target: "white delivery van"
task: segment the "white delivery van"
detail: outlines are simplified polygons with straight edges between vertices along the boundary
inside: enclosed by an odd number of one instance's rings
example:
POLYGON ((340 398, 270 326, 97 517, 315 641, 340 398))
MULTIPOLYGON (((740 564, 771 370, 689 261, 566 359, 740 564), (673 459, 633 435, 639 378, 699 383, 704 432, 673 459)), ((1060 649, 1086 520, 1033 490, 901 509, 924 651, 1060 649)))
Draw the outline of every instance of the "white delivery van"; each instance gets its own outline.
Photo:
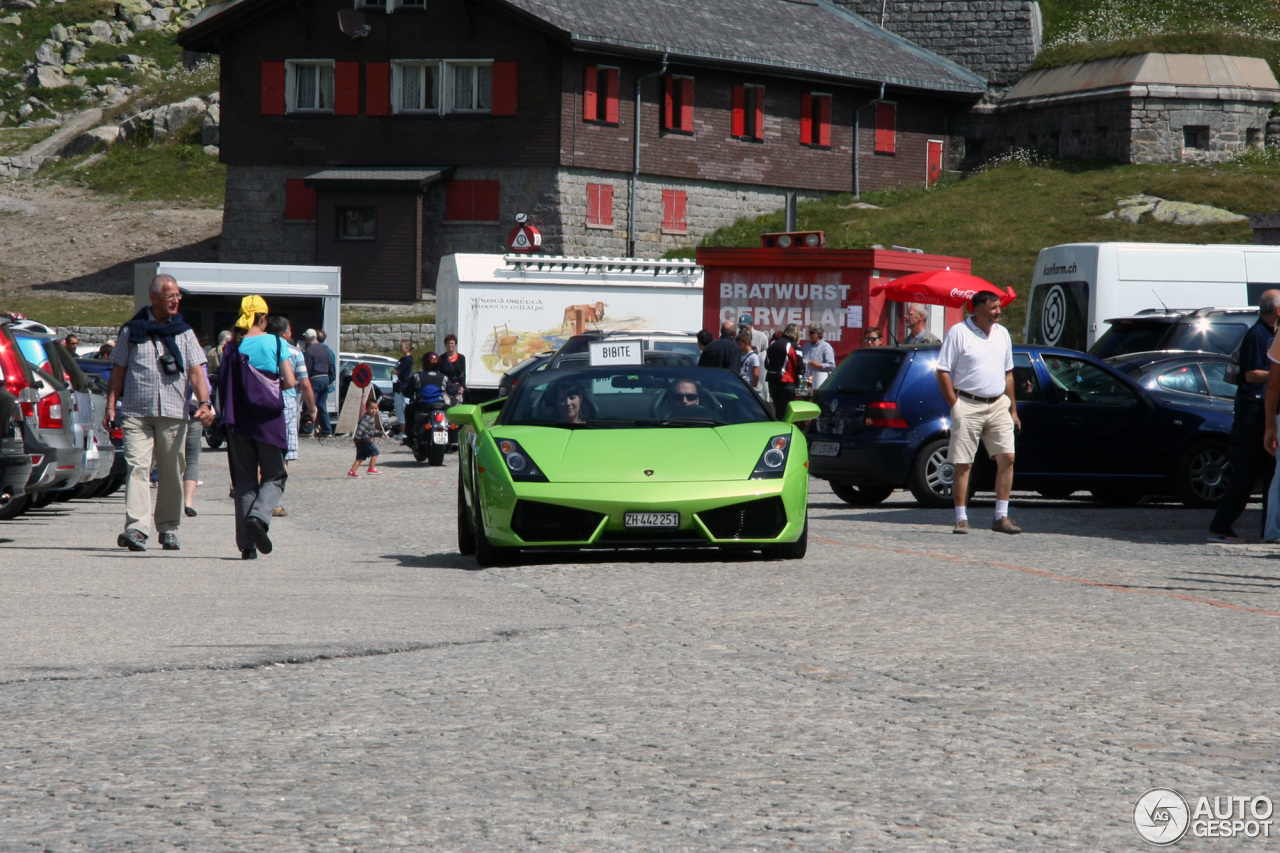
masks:
POLYGON ((1044 248, 1039 254, 1032 280, 1024 334, 1027 343, 1053 345, 1086 351, 1107 331, 1107 319, 1132 316, 1144 310, 1256 306, 1261 292, 1280 286, 1280 246, 1140 243, 1073 243, 1044 248))
POLYGON ((702 323, 703 271, 694 261, 677 259, 590 258, 532 255, 451 254, 441 259, 436 286, 437 348, 442 352, 444 336, 451 333, 458 337, 458 350, 467 360, 467 387, 481 393, 474 400, 496 392, 502 373, 531 355, 558 349, 570 336, 591 330, 658 329, 697 331, 702 323))
MULTIPOLYGON (((168 274, 175 278, 183 295, 180 310, 184 320, 190 324, 205 347, 215 344, 220 331, 231 329, 238 317, 241 299, 248 295, 260 295, 265 299, 271 312, 288 316, 297 340, 307 328, 324 329, 327 335, 326 343, 336 356, 340 349, 341 297, 341 267, 256 264, 232 264, 159 261, 135 264, 135 308, 149 305, 149 286, 156 274, 168 274)), ((337 393, 329 395, 329 410, 336 411, 337 393)))

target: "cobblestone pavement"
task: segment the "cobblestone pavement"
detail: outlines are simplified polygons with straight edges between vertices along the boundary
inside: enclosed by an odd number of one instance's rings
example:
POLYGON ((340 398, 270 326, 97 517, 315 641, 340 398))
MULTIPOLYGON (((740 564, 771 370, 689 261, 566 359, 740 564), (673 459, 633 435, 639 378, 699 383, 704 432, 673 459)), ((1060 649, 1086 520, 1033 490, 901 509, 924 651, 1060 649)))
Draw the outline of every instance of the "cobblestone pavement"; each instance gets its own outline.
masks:
MULTIPOLYGON (((129 553, 113 546, 123 518, 122 497, 51 505, 0 527, 0 850, 11 850, 684 850, 1135 850, 1145 847, 1132 826, 1134 802, 1149 787, 1173 787, 1188 795, 1275 797, 1277 790, 1276 636, 1280 621, 1280 549, 1202 545, 1208 513, 1163 504, 1125 510, 1015 496, 1013 516, 1028 532, 1014 538, 985 531, 990 502, 974 506, 975 533, 953 537, 950 510, 921 510, 900 494, 878 508, 851 508, 814 483, 809 557, 793 563, 695 553, 567 555, 484 572, 454 551, 455 458, 432 470, 387 442, 383 476, 346 481, 350 444, 306 442, 293 472, 273 554, 248 563, 235 552, 224 453, 205 452, 198 518, 183 521, 180 552, 129 553)), ((1184 838, 1179 849, 1262 848, 1276 841, 1184 838)), ((1256 506, 1238 529, 1256 529, 1256 506)))

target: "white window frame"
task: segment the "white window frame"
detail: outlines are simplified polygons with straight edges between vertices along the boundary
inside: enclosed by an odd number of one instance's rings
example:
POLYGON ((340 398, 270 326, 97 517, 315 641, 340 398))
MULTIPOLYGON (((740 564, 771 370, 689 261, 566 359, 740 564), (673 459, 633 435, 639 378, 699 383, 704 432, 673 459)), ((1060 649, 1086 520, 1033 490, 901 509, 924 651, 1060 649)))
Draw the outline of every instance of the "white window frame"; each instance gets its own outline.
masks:
POLYGON ((396 0, 353 0, 354 8, 359 9, 375 8, 386 9, 389 3, 395 4, 396 0))
POLYGON ((286 113, 294 113, 332 114, 334 109, 334 60, 306 59, 304 60, 286 60, 286 113), (323 90, 322 86, 323 72, 327 71, 329 79, 329 92, 330 104, 325 105, 301 107, 298 103, 298 71, 303 68, 318 68, 316 93, 318 101, 323 90))
POLYGON ((391 86, 392 114, 437 114, 441 113, 442 93, 443 63, 437 60, 393 60, 391 64, 392 74, 391 86), (434 94, 435 106, 418 109, 407 109, 403 107, 402 87, 403 83, 403 71, 405 67, 432 67, 435 71, 434 94))
MULTIPOLYGON (((391 89, 392 108, 393 114, 410 114, 421 115, 434 114, 487 115, 492 113, 492 68, 494 63, 493 59, 399 59, 391 61, 392 72, 391 89), (417 110, 407 110, 402 107, 402 69, 408 66, 434 66, 436 70, 436 107, 417 110), (470 69, 488 68, 490 73, 489 106, 462 108, 454 107, 455 84, 460 72, 464 71, 474 74, 470 69)), ((479 88, 474 86, 472 103, 476 105, 479 88)))
MULTIPOLYGON (((442 62, 444 72, 441 76, 443 87, 442 97, 440 101, 442 111, 448 113, 471 114, 488 114, 492 112, 492 73, 493 59, 479 59, 477 60, 447 60, 442 62), (468 71, 486 66, 490 71, 489 105, 485 107, 473 106, 468 108, 454 106, 454 98, 458 74, 464 69, 468 71)), ((479 87, 474 85, 472 103, 477 103, 479 87)))

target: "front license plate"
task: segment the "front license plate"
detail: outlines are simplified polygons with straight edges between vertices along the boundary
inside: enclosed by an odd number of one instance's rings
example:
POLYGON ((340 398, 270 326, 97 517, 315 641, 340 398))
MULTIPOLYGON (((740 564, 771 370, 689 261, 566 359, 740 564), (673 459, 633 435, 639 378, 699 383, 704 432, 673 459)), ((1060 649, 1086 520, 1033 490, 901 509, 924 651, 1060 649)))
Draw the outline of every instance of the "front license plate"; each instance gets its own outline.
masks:
POLYGON ((832 457, 838 456, 840 451, 840 446, 838 442, 820 441, 814 441, 810 447, 810 455, 832 457))
POLYGON ((448 440, 448 436, 446 432, 440 431, 434 431, 432 435, 432 440, 434 444, 447 444, 448 440))
POLYGON ((680 514, 676 512, 627 512, 624 517, 624 523, 627 528, 678 528, 680 523, 680 514))

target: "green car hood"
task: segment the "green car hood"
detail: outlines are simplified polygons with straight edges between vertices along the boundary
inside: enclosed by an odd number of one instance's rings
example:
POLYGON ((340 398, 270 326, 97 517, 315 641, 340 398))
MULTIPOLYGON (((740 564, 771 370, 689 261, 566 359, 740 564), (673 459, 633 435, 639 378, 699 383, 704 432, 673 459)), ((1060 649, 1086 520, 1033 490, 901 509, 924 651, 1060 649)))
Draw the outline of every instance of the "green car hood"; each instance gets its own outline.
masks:
POLYGON ((524 426, 497 427, 492 431, 495 441, 505 437, 517 441, 552 483, 698 482, 747 480, 772 436, 790 433, 791 427, 785 423, 767 422, 718 427, 678 427, 635 429, 572 429, 524 426))

